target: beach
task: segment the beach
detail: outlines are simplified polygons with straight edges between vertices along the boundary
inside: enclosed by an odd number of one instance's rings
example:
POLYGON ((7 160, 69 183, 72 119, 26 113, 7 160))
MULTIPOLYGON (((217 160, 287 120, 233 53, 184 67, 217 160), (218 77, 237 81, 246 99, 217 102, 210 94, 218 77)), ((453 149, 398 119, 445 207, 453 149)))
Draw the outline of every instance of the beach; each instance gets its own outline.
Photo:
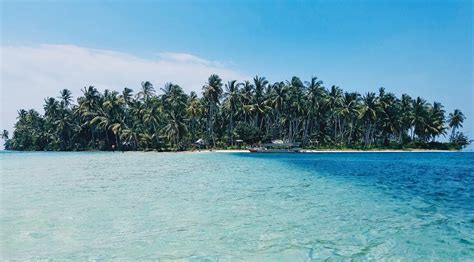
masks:
MULTIPOLYGON (((415 152, 422 153, 424 152, 429 153, 440 153, 461 152, 456 150, 440 150, 418 149, 396 150, 391 149, 383 150, 343 150, 331 149, 323 150, 307 149, 303 149, 298 153, 411 153, 415 152)), ((182 152, 186 153, 207 153, 211 152, 220 153, 251 153, 246 149, 228 149, 230 150, 222 149, 217 149, 215 150, 203 150, 185 151, 182 152)))

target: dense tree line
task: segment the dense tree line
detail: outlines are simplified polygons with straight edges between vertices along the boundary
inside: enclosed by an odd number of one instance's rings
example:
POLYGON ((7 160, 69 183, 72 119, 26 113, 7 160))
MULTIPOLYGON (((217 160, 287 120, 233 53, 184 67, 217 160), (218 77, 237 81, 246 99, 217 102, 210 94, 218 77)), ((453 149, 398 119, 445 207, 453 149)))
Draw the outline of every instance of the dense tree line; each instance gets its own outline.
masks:
POLYGON ((158 96, 151 82, 142 82, 140 91, 134 94, 132 89, 126 88, 121 92, 106 90, 101 94, 94 86, 85 87, 75 104, 70 90, 64 89, 57 98, 51 97, 45 99, 44 116, 34 110, 20 110, 11 139, 5 130, 2 135, 6 141, 6 149, 21 150, 109 150, 113 148, 128 150, 183 150, 191 148, 196 140, 206 141, 204 146, 218 148, 235 147, 237 142, 251 145, 278 139, 290 142, 298 142, 303 147, 342 148, 423 148, 460 149, 469 143, 468 138, 459 131, 465 118, 459 109, 447 116, 441 104, 437 102, 429 103, 421 97, 413 98, 404 93, 400 98, 382 88, 376 93, 370 92, 362 95, 356 92, 345 92, 337 86, 326 87, 315 77, 306 82, 297 77, 287 81, 270 84, 265 78, 256 76, 252 81, 238 82, 234 80, 224 84, 219 76, 211 75, 202 89, 201 98, 194 91, 187 95, 179 85, 167 82, 158 96), (449 135, 449 143, 436 142, 437 137, 449 135))

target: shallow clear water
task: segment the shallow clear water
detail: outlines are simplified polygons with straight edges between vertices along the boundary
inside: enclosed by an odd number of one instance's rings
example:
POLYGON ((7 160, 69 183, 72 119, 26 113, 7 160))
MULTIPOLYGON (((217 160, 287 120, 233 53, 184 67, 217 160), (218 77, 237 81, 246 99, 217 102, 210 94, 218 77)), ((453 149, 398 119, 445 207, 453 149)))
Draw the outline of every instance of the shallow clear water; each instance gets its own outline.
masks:
POLYGON ((474 260, 474 153, 375 153, 313 154, 138 153, 0 153, 1 175, 1 206, 0 210, 1 240, 1 259, 146 259, 212 261, 216 260, 291 261, 317 261, 327 258, 338 260, 474 260))

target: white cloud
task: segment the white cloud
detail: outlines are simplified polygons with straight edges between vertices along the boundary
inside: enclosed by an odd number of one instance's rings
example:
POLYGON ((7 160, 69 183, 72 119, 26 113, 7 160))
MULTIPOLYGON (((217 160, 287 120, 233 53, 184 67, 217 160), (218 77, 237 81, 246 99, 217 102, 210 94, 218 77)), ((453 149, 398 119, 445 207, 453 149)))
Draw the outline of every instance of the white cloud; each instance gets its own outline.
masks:
POLYGON ((177 61, 180 62, 197 64, 210 65, 215 64, 213 65, 218 65, 220 64, 216 62, 210 63, 212 62, 202 58, 200 58, 200 57, 185 53, 164 52, 158 54, 163 60, 173 61, 177 61))
POLYGON ((138 91, 141 81, 151 81, 157 89, 167 82, 171 82, 181 85, 186 92, 195 91, 199 93, 210 74, 217 74, 226 81, 233 79, 244 80, 245 76, 237 71, 227 68, 218 62, 208 60, 191 54, 166 52, 159 54, 158 59, 146 59, 125 53, 106 50, 93 49, 70 45, 41 45, 32 47, 24 46, 1 46, 1 90, 0 94, 1 108, 1 128, 11 131, 16 118, 17 110, 21 108, 28 109, 33 108, 42 112, 43 99, 48 96, 58 96, 60 90, 64 88, 70 89, 75 97, 79 96, 84 86, 94 85, 100 90, 106 89, 121 90, 126 86, 138 91))

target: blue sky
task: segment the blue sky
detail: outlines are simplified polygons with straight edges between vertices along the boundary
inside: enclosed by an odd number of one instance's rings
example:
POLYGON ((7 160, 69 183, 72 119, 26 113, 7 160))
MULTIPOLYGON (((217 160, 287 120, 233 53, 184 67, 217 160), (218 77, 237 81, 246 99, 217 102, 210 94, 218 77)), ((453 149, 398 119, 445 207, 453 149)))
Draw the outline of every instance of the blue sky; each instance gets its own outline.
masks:
POLYGON ((363 92, 375 91, 382 86, 398 95, 404 93, 442 102, 448 111, 459 107, 468 117, 464 130, 474 137, 472 63, 473 10, 472 1, 226 1, 65 1, 29 2, 2 1, 2 96, 11 95, 11 99, 2 98, 2 125, 9 129, 17 106, 41 108, 42 97, 34 97, 35 102, 24 97, 25 91, 44 96, 54 96, 63 85, 75 91, 88 84, 119 89, 136 81, 136 89, 140 80, 172 81, 182 85, 187 91, 199 89, 206 80, 205 74, 213 70, 223 74, 223 78, 248 77, 258 74, 267 77, 271 82, 288 79, 295 75, 307 80, 314 75, 323 80, 327 86, 335 84, 346 90, 363 92), (128 60, 140 61, 128 68, 156 68, 148 73, 128 72, 126 64, 128 60), (130 78, 112 81, 99 76, 130 74, 130 78), (84 57, 91 57, 68 67, 62 65, 72 59, 80 60, 84 57), (64 68, 83 68, 75 73, 63 72, 64 68), (94 65, 94 56, 103 58, 101 64, 94 65), (30 83, 22 78, 31 78, 42 76, 30 83), (159 73, 177 67, 173 72, 159 73), (94 71, 85 67, 92 64, 94 71), (137 79, 149 75, 149 79, 137 79))

